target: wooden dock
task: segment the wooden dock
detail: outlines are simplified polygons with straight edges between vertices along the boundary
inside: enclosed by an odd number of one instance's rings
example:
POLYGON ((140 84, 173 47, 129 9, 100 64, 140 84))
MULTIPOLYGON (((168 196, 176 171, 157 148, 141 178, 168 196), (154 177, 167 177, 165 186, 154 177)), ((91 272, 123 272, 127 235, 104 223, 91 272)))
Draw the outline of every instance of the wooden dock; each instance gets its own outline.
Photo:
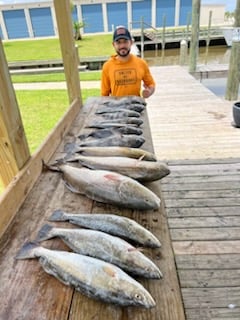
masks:
POLYGON ((198 159, 239 157, 240 143, 240 130, 231 126, 232 118, 232 106, 234 102, 230 102, 219 98, 188 73, 186 69, 179 66, 150 67, 157 84, 156 92, 148 101, 148 112, 152 134, 154 147, 155 152, 159 159, 164 159, 168 160, 177 159, 198 159))
POLYGON ((240 194, 239 190, 240 172, 240 130, 231 126, 232 118, 232 103, 217 97, 196 80, 185 70, 177 66, 156 68, 151 69, 157 82, 157 93, 149 99, 148 110, 155 152, 159 159, 165 159, 172 173, 161 181, 162 196, 167 217, 185 311, 186 320, 235 320, 240 319, 240 285, 239 281, 240 267, 240 194))

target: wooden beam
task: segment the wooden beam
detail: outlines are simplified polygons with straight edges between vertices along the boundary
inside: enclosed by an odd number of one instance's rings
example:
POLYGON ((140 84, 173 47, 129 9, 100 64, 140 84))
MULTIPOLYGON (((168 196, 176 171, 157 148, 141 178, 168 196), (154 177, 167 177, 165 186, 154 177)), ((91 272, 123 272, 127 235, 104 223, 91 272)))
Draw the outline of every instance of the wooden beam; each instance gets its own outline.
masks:
POLYGON ((78 66, 79 60, 77 56, 75 47, 73 31, 73 22, 71 16, 71 6, 69 0, 54 0, 54 4, 58 29, 60 43, 65 73, 68 91, 69 99, 70 103, 75 99, 80 99, 82 106, 82 102, 79 77, 78 66))
POLYGON ((39 177, 42 171, 42 159, 46 162, 49 160, 62 140, 62 138, 67 132, 80 109, 80 99, 74 101, 64 116, 48 136, 43 144, 31 158, 30 160, 11 182, 5 190, 0 199, 0 238, 6 230, 8 226, 23 203, 31 190, 34 184, 39 177))
POLYGON ((190 55, 189 72, 193 72, 196 71, 197 60, 198 56, 199 42, 199 29, 200 9, 200 0, 193 0, 192 3, 192 21, 191 36, 190 51, 190 55))
POLYGON ((30 157, 30 154, 19 109, 16 97, 12 83, 1 39, 0 40, 0 129, 0 154, 1 152, 0 173, 4 185, 7 185, 15 175, 24 165, 30 157))

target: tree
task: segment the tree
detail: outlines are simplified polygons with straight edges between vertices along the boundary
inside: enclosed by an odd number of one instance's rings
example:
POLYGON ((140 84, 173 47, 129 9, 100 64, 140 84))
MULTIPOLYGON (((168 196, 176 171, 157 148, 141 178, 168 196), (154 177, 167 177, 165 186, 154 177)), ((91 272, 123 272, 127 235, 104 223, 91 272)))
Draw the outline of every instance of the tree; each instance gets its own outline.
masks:
POLYGON ((76 40, 80 40, 82 39, 82 35, 81 34, 80 29, 84 27, 85 23, 84 25, 84 22, 76 21, 73 22, 74 34, 74 39, 76 40))

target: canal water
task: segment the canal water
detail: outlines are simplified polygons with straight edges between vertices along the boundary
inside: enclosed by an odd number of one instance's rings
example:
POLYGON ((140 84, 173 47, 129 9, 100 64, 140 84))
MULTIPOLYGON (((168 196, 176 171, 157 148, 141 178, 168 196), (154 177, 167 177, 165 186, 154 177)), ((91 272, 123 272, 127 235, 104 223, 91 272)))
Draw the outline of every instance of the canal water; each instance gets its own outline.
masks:
MULTIPOLYGON (((230 59, 231 48, 224 46, 211 46, 207 47, 200 47, 199 50, 198 59, 197 64, 228 64, 230 59)), ((178 65, 180 58, 180 49, 178 48, 176 49, 156 50, 148 51, 144 51, 144 57, 147 61, 150 66, 159 66, 178 65)), ((188 61, 189 53, 190 49, 188 49, 188 55, 186 63, 187 65, 188 61)))
MULTIPOLYGON (((231 52, 231 48, 230 48, 225 45, 219 46, 200 47, 198 56, 197 65, 208 65, 215 64, 213 65, 229 64, 231 52)), ((164 66, 179 65, 180 55, 180 49, 178 48, 176 49, 156 50, 148 51, 144 51, 144 57, 147 61, 150 66, 164 66)), ((206 79, 198 80, 206 87, 210 90, 216 95, 220 97, 224 97, 226 89, 227 78, 217 78, 213 79, 206 79)), ((189 53, 190 49, 188 49, 188 55, 186 65, 186 67, 188 63, 189 53)), ((239 97, 240 95, 240 88, 239 90, 239 97)))

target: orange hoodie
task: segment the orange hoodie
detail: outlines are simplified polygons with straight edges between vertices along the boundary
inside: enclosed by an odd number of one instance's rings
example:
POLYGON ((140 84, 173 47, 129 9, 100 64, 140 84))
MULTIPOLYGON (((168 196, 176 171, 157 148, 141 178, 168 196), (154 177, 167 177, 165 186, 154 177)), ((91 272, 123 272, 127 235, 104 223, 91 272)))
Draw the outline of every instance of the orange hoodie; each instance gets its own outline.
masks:
POLYGON ((155 83, 148 66, 146 62, 142 59, 134 55, 130 54, 129 60, 125 62, 119 60, 116 55, 111 56, 109 60, 105 62, 102 69, 101 84, 101 95, 104 96, 116 96, 116 97, 132 95, 141 96, 141 87, 142 81, 147 86, 154 86, 155 88, 155 83))

